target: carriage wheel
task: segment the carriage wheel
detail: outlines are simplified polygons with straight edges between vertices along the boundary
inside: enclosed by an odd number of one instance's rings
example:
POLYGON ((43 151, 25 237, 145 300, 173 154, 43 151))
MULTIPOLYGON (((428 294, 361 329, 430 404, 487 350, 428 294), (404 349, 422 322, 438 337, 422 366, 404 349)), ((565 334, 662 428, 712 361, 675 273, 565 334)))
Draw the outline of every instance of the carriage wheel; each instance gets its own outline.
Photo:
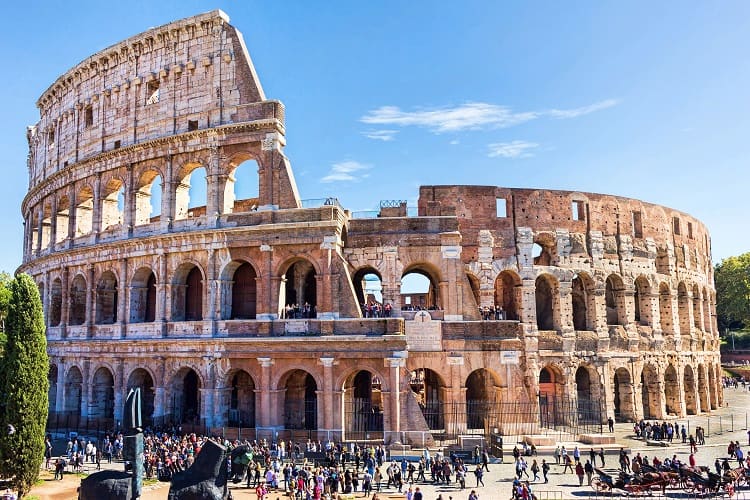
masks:
POLYGON ((591 485, 593 489, 599 493, 611 491, 608 485, 599 478, 595 476, 592 480, 592 481, 591 485))

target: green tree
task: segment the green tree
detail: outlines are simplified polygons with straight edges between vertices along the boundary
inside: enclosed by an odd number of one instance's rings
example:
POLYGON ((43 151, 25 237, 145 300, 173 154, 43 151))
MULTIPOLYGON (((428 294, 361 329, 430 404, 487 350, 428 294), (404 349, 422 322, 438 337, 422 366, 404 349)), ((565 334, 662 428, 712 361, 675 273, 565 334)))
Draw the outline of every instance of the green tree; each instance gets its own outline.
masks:
POLYGON ((6 321, 9 306, 11 293, 9 285, 13 278, 6 272, 0 272, 0 357, 2 354, 6 340, 5 329, 5 319, 6 321))
POLYGON ((9 285, 11 293, 6 324, 7 340, 3 357, 0 361, 0 476, 10 478, 20 496, 24 496, 37 480, 44 453, 45 426, 48 414, 48 380, 49 360, 46 350, 46 341, 42 307, 38 289, 31 277, 20 273, 9 285), (12 434, 7 431, 11 425, 16 429, 12 434))
POLYGON ((715 283, 717 295, 717 313, 719 326, 722 331, 727 328, 737 329, 750 326, 750 252, 738 256, 730 257, 725 259, 715 267, 715 283))

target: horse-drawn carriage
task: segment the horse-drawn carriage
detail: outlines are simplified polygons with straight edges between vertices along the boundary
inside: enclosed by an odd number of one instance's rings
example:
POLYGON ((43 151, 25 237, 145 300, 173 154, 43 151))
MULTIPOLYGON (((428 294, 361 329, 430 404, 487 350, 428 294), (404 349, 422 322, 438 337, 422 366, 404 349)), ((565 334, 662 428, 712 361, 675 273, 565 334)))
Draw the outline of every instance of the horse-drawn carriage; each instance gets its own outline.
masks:
POLYGON ((725 494, 732 497, 736 488, 737 478, 728 474, 720 475, 712 472, 703 468, 694 469, 684 468, 681 471, 681 481, 683 489, 688 493, 693 495, 706 496, 725 494))
POLYGON ((653 491, 661 491, 663 495, 667 487, 676 485, 679 479, 678 473, 667 471, 649 471, 636 474, 626 474, 622 471, 616 478, 601 469, 596 468, 597 477, 592 480, 592 487, 599 493, 610 493, 614 490, 621 490, 630 495, 649 494, 653 491))

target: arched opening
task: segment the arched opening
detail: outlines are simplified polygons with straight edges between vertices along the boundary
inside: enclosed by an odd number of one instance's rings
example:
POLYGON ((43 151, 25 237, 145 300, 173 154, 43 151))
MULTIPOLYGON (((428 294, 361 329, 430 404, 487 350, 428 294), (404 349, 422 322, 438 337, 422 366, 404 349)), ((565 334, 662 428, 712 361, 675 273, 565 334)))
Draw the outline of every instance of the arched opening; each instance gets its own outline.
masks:
POLYGON ((172 289, 172 303, 173 305, 172 316, 173 321, 201 321, 203 318, 202 310, 203 300, 203 275, 200 269, 196 266, 192 264, 184 264, 180 266, 175 274, 172 289))
POLYGON ((466 411, 467 425, 468 429, 477 430, 481 430, 486 433, 494 427, 496 416, 493 411, 497 402, 496 393, 496 384, 493 376, 487 369, 478 369, 471 372, 466 381, 466 411))
POLYGON ((56 234, 56 239, 55 243, 59 243, 66 240, 69 236, 70 199, 66 196, 62 196, 58 201, 57 206, 55 236, 56 234))
POLYGON ((201 416, 201 401, 200 397, 201 381, 197 374, 193 369, 187 368, 182 368, 173 378, 171 386, 172 399, 171 406, 172 420, 176 423, 182 423, 199 424, 201 416))
POLYGON ((466 277, 471 291, 474 302, 475 307, 479 307, 481 303, 480 286, 481 288, 480 280, 475 275, 470 273, 466 273, 466 277))
POLYGON ((540 241, 542 240, 534 242, 532 249, 533 264, 537 266, 550 266, 552 262, 552 257, 553 253, 552 244, 548 241, 540 241))
POLYGON ((255 269, 248 263, 244 261, 236 270, 233 275, 232 282, 232 288, 231 319, 256 319, 257 287, 257 275, 255 269))
POLYGON ((114 377, 110 370, 104 367, 100 367, 94 374, 92 385, 92 399, 89 404, 89 416, 98 419, 113 419, 114 415, 114 377))
POLYGON ((59 326, 61 322, 62 302, 62 284, 60 279, 57 278, 52 281, 50 288, 49 309, 49 322, 50 326, 55 327, 59 326))
POLYGON ((96 324, 112 324, 117 321, 118 309, 118 288, 117 279, 113 272, 107 270, 101 276, 97 285, 96 294, 96 324))
POLYGON ((554 366, 548 365, 541 369, 538 380, 539 388, 540 425, 545 428, 554 428, 560 425, 564 425, 567 420, 565 415, 566 411, 564 402, 565 398, 563 382, 564 378, 561 372, 554 366))
POLYGON ((538 330, 555 330, 555 310, 556 302, 557 282, 555 278, 549 275, 541 275, 536 279, 535 286, 536 312, 537 326, 538 330))
POLYGON ((119 179, 113 178, 103 187, 101 203, 101 226, 103 231, 114 229, 123 223, 123 217, 125 206, 125 190, 124 183, 119 179))
POLYGON ((282 286, 282 293, 280 293, 280 304, 282 307, 282 316, 288 319, 297 318, 315 318, 317 315, 317 285, 316 272, 314 266, 306 260, 298 260, 292 263, 284 274, 284 280, 282 286))
POLYGON ((445 429, 445 424, 443 412, 443 399, 442 395, 445 390, 445 385, 440 376, 435 371, 428 369, 420 368, 411 372, 410 377, 410 386, 413 394, 422 412, 427 427, 431 430, 445 429))
POLYGON ((69 325, 83 325, 86 320, 86 282, 82 275, 78 274, 74 279, 71 286, 69 299, 70 303, 69 310, 69 325))
POLYGON ((130 294, 130 322, 134 323, 155 322, 156 297, 156 279, 154 273, 148 268, 138 268, 131 281, 130 294))
POLYGON ((661 418, 661 412, 659 408, 659 385, 658 375, 655 368, 651 365, 645 365, 641 373, 641 383, 643 415, 643 419, 654 419, 661 418))
POLYGON ((48 373, 48 381, 49 385, 48 390, 48 413, 51 415, 59 410, 56 406, 57 396, 58 372, 58 368, 56 364, 51 364, 48 373))
POLYGON ((382 279, 378 271, 371 267, 367 267, 358 270, 354 273, 353 280, 354 287, 358 302, 362 312, 363 317, 379 317, 383 315, 383 307, 382 284, 382 279))
POLYGON ((175 220, 181 220, 200 217, 206 215, 207 185, 206 169, 198 164, 187 164, 183 170, 182 174, 177 183, 175 195, 175 220))
POLYGON ((592 423, 601 422, 601 402, 594 392, 589 371, 587 367, 581 366, 577 369, 575 376, 576 388, 578 423, 592 423))
POLYGON ((64 412, 76 416, 81 415, 82 387, 83 378, 80 369, 75 366, 71 367, 66 375, 65 382, 64 405, 64 412))
POLYGON ((624 305, 624 284, 619 276, 612 274, 607 277, 605 284, 605 292, 606 316, 608 325, 621 325, 625 324, 624 305))
POLYGON ((141 176, 136 186, 135 199, 135 225, 138 226, 160 221, 162 190, 162 179, 157 170, 148 170, 140 175, 141 176))
POLYGON ((360 370, 350 375, 344 382, 343 389, 345 416, 345 436, 347 440, 358 440, 372 438, 376 435, 380 435, 383 431, 383 400, 381 383, 379 379, 367 370, 360 370))
POLYGON ((589 310, 594 311, 596 306, 589 303, 593 298, 591 291, 593 284, 592 280, 586 274, 580 273, 575 275, 572 281, 571 296, 573 321, 574 329, 578 331, 590 330, 594 329, 593 315, 589 315, 589 310))
POLYGON ((697 415, 696 387, 695 386, 695 379, 692 366, 688 365, 685 365, 684 370, 683 382, 685 397, 685 407, 687 415, 697 415))
POLYGON ((634 295, 634 305, 635 321, 637 324, 646 326, 651 325, 650 297, 651 291, 649 282, 644 276, 640 276, 635 280, 634 295))
POLYGON ((691 332, 691 324, 689 315, 691 307, 690 300, 685 282, 680 282, 678 285, 678 310, 680 334, 689 336, 691 332))
POLYGON ((672 317, 672 305, 671 292, 667 283, 663 282, 659 286, 659 298, 660 320, 661 329, 664 334, 674 334, 674 331, 672 317))
POLYGON ((681 404, 679 381, 677 372, 674 366, 670 364, 665 370, 664 379, 665 409, 667 415, 681 416, 681 404))
POLYGON ((709 403, 709 399, 707 379, 706 368, 703 364, 698 364, 698 396, 699 398, 701 411, 704 412, 709 411, 710 407, 709 403))
POLYGON ((697 285, 694 285, 692 291, 692 299, 693 321, 693 326, 698 330, 702 330, 701 314, 702 312, 701 304, 702 302, 701 297, 700 290, 697 285))
POLYGON ((494 285, 494 302, 496 309, 499 308, 502 312, 501 319, 514 320, 519 320, 519 306, 521 298, 521 278, 514 272, 506 270, 501 272, 496 279, 494 285))
POLYGON ((74 236, 77 237, 86 235, 92 232, 93 224, 93 190, 88 186, 86 186, 81 189, 76 197, 75 228, 74 236))
POLYGON ((41 248, 44 249, 51 247, 52 212, 52 208, 50 203, 46 203, 43 210, 42 227, 42 231, 41 248))
POLYGON ((634 398, 633 400, 634 393, 632 381, 630 373, 626 368, 619 368, 615 371, 614 378, 614 408, 615 418, 617 422, 635 421, 634 398))
POLYGON ((401 309, 406 311, 417 310, 435 310, 440 309, 440 305, 439 290, 437 285, 438 279, 425 267, 412 267, 402 274, 401 281, 401 309))
POLYGON ((244 427, 255 428, 255 393, 256 387, 253 379, 246 371, 240 370, 230 374, 230 386, 231 390, 228 408, 228 425, 233 426, 244 427))
POLYGON ((149 372, 141 367, 133 371, 128 378, 127 385, 127 393, 131 389, 140 388, 141 398, 141 413, 143 422, 145 426, 153 425, 154 421, 154 399, 155 393, 153 380, 149 372))
POLYGON ((259 191, 258 164, 246 154, 240 154, 233 157, 230 161, 230 172, 226 180, 224 187, 224 205, 222 213, 230 213, 247 212, 257 210, 259 203, 259 191))
POLYGON ((284 413, 283 418, 285 429, 302 429, 313 430, 317 429, 317 384, 313 376, 306 371, 297 369, 290 372, 285 376, 280 385, 285 392, 284 401, 284 413))

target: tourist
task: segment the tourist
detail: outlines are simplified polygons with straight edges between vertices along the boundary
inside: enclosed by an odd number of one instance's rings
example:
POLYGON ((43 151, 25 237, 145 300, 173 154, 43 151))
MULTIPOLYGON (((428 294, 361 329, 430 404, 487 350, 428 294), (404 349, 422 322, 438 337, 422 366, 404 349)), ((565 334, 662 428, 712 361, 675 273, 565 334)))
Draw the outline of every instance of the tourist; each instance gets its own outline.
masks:
POLYGON ((533 478, 532 481, 535 482, 539 480, 539 475, 538 477, 539 470, 539 466, 536 459, 534 459, 530 468, 533 474, 533 478))
POLYGON ((550 467, 548 463, 547 463, 545 459, 543 459, 542 462, 542 472, 544 479, 544 483, 548 483, 548 475, 550 467))
POLYGON ((468 500, 478 500, 478 496, 475 490, 472 490, 468 498, 468 500))
POLYGON ((593 477, 594 467, 591 461, 587 459, 586 465, 585 463, 584 470, 585 472, 587 477, 588 485, 591 486, 593 477))
POLYGON ((578 463, 577 461, 575 468, 575 472, 579 479, 579 486, 583 486, 584 472, 584 468, 580 461, 578 463))

